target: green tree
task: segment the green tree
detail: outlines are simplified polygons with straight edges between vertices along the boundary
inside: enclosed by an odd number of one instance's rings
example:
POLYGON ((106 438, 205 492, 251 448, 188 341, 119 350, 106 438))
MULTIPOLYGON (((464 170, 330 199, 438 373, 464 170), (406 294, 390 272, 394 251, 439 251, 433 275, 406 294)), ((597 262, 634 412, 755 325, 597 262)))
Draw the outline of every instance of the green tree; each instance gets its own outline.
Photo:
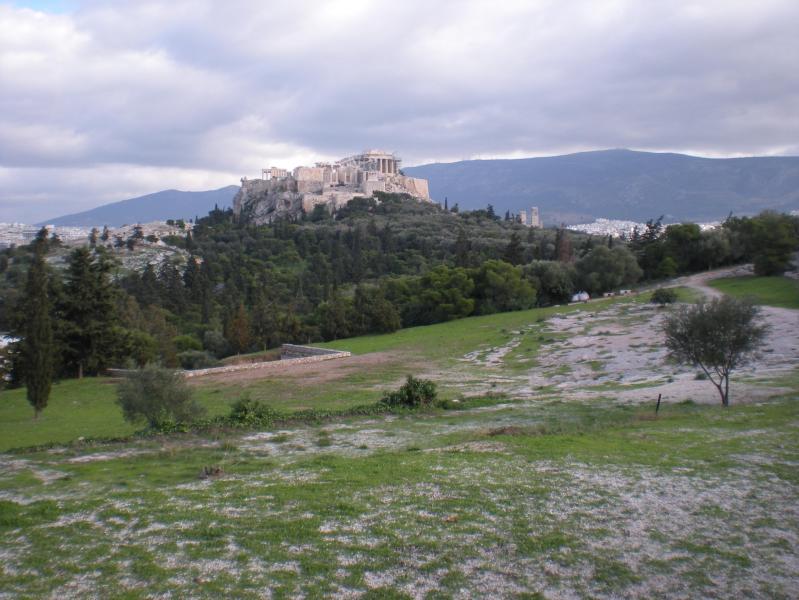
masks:
POLYGON ((701 270, 705 265, 702 243, 702 233, 698 224, 693 223, 672 224, 666 227, 663 237, 663 249, 664 255, 673 258, 677 264, 677 271, 681 274, 701 270))
POLYGON ((350 323, 347 316, 350 303, 342 298, 338 293, 333 292, 328 301, 322 302, 317 309, 317 319, 322 337, 326 340, 334 340, 349 337, 350 333, 350 323))
POLYGON ((385 298, 383 291, 379 288, 371 286, 358 286, 355 291, 350 322, 352 326, 352 334, 359 335, 367 333, 387 333, 395 331, 400 328, 401 324, 399 313, 391 302, 385 298))
POLYGON ((532 283, 537 292, 538 306, 544 306, 569 302, 575 290, 576 271, 573 265, 554 261, 534 261, 525 268, 525 275, 532 283))
POLYGON ((666 343, 672 357, 683 363, 699 366, 718 391, 723 407, 729 406, 729 381, 732 371, 745 363, 750 356, 762 345, 767 331, 766 327, 757 322, 759 310, 747 301, 724 296, 677 311, 668 317, 664 324, 666 343))
POLYGON ((753 237, 755 248, 753 261, 755 273, 762 276, 781 275, 791 266, 792 253, 799 247, 799 241, 795 227, 789 216, 768 211, 760 214, 756 217, 753 237))
POLYGON ((66 365, 74 370, 80 379, 85 373, 97 374, 115 354, 115 346, 117 342, 115 325, 117 320, 115 299, 116 289, 110 281, 111 262, 103 250, 93 256, 89 248, 84 246, 73 251, 69 258, 62 310, 64 321, 64 338, 66 354, 66 365))
POLYGON ((48 292, 48 273, 44 257, 47 245, 46 239, 47 230, 43 228, 39 233, 34 244, 34 256, 28 272, 22 308, 24 316, 21 345, 21 356, 23 363, 24 380, 27 387, 27 398, 34 409, 35 419, 47 405, 52 385, 54 356, 53 331, 51 320, 51 304, 48 292))
POLYGON ((248 351, 251 341, 250 320, 249 315, 243 303, 239 303, 238 307, 230 320, 226 329, 226 337, 236 355, 248 351))
POLYGON ((636 258, 645 278, 650 279, 658 276, 658 271, 664 256, 664 243, 661 235, 663 228, 662 223, 663 215, 656 220, 652 219, 647 221, 644 232, 640 232, 637 227, 633 231, 629 246, 636 258))
POLYGON ((637 282, 643 273, 631 252, 624 247, 616 246, 612 250, 603 245, 595 247, 584 257, 576 263, 579 285, 591 293, 600 293, 637 282))
POLYGON ((503 261, 489 260, 483 263, 480 268, 473 272, 475 307, 477 313, 484 314, 530 308, 535 305, 536 291, 530 281, 522 276, 522 269, 503 261))
POLYGON ((461 227, 458 232, 454 247, 454 262, 457 267, 467 267, 471 265, 471 243, 465 229, 461 227))
POLYGON ((521 265, 524 261, 524 252, 521 243, 521 239, 517 231, 513 231, 511 235, 509 242, 505 249, 503 256, 504 261, 512 265, 521 265))
POLYGON ((186 384, 182 375, 178 372, 153 365, 149 365, 142 369, 132 372, 118 385, 117 402, 121 408, 125 419, 133 423, 144 421, 152 428, 159 428, 172 422, 181 423, 188 423, 200 417, 205 410, 192 397, 191 391, 186 384))
POLYGON ((555 241, 555 252, 556 258, 559 262, 568 263, 573 262, 573 250, 569 232, 562 226, 557 230, 555 241))
POLYGON ((474 309, 474 300, 471 296, 474 289, 474 283, 465 269, 440 266, 429 271, 419 279, 414 299, 408 312, 408 325, 436 323, 464 317, 470 315, 474 309))

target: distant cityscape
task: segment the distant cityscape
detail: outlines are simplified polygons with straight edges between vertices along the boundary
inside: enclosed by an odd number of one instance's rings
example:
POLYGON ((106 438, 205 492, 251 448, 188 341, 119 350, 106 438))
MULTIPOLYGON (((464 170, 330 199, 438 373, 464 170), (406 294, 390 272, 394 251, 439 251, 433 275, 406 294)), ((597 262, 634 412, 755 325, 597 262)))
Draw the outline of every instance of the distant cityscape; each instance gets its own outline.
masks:
MULTIPOLYGON (((646 223, 624 220, 598 218, 592 222, 565 226, 567 229, 596 235, 612 236, 616 238, 629 239, 636 228, 640 231, 645 231, 646 223)), ((27 244, 34 239, 41 226, 18 223, 10 223, 0 222, 0 249, 27 244)), ((144 236, 155 235, 160 238, 169 235, 178 235, 185 234, 185 229, 174 222, 155 221, 141 225, 144 236)), ((78 227, 46 225, 51 234, 55 233, 63 242, 71 242, 88 239, 92 227, 78 227)), ((532 207, 529 212, 521 211, 519 215, 520 221, 527 226, 540 227, 541 223, 537 207, 532 207)), ((113 236, 127 237, 133 229, 135 225, 126 225, 118 228, 109 228, 109 233, 113 236)), ((697 223, 703 231, 720 226, 720 221, 697 223)), ((789 213, 794 216, 799 216, 799 210, 794 210, 789 213)), ((185 227, 191 228, 191 223, 186 223, 185 227)), ((102 232, 102 227, 97 228, 102 232)))
MULTIPOLYGON (((646 223, 631 221, 599 218, 590 223, 570 225, 565 228, 594 235, 611 236, 617 238, 628 239, 632 236, 635 229, 642 233, 646 228, 646 223)), ((712 222, 698 223, 701 230, 709 230, 720 226, 721 222, 717 221, 712 222)), ((669 223, 663 223, 664 227, 669 223)))
MULTIPOLYGON (((43 226, 18 223, 0 223, 0 249, 29 244, 36 236, 43 226)), ((172 235, 185 235, 187 229, 192 229, 192 224, 181 221, 155 222, 140 224, 141 233, 144 237, 153 236, 158 239, 172 235)), ((45 225, 51 235, 55 235, 66 243, 88 240, 92 230, 92 227, 80 227, 45 225)), ((127 239, 133 232, 137 225, 126 225, 116 228, 108 227, 109 237, 113 240, 117 239, 122 240, 127 239)), ((97 227, 98 235, 103 232, 103 227, 97 227)))
MULTIPOLYGON (((42 226, 17 223, 0 223, 0 248, 5 248, 17 245, 22 245, 30 243, 36 236, 42 226)), ((64 241, 70 241, 88 238, 91 228, 71 227, 56 227, 52 225, 47 225, 48 230, 52 233, 54 232, 64 241)))

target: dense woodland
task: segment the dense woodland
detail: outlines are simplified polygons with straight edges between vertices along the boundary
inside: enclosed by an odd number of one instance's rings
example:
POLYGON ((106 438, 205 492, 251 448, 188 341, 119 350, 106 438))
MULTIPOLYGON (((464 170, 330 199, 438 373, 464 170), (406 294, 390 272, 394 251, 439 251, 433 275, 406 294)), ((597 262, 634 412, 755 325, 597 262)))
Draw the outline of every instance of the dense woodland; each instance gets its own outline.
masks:
MULTIPOLYGON (((54 347, 52 370, 58 378, 98 373, 110 366, 156 362, 188 368, 206 367, 229 355, 265 350, 286 342, 311 342, 381 332, 469 316, 566 302, 577 289, 596 294, 634 284, 741 262, 754 261, 758 274, 778 274, 785 270, 799 244, 799 218, 773 213, 727 220, 721 228, 704 232, 695 224, 664 226, 656 219, 626 241, 556 229, 528 229, 509 216, 497 216, 490 206, 485 210, 460 212, 394 195, 382 195, 377 199, 357 199, 333 216, 322 206, 297 221, 282 220, 262 227, 236 222, 230 211, 215 210, 197 222, 191 234, 167 240, 190 253, 187 262, 168 260, 139 272, 120 272, 114 253, 95 243, 71 251, 65 270, 53 268, 45 260, 59 242, 43 235, 33 244, 0 252, 0 328, 23 340, 11 346, 5 363, 11 384, 24 382, 26 369, 40 360, 24 342, 39 334, 54 347), (47 313, 49 333, 40 323, 47 313), (40 321, 38 333, 32 329, 32 321, 40 321)), ((135 241, 115 252, 136 252, 135 241)))

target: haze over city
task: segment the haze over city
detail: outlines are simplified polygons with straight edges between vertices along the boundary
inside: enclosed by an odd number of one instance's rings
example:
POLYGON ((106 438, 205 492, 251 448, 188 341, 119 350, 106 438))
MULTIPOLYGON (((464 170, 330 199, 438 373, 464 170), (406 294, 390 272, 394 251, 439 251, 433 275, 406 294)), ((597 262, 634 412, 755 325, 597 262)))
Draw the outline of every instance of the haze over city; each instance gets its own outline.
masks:
POLYGON ((792 2, 588 2, 308 2, 103 2, 66 0, 58 2, 12 2, 0 6, 0 221, 34 222, 165 188, 203 190, 232 184, 270 164, 288 168, 380 146, 399 153, 407 165, 475 158, 540 156, 614 147, 683 152, 710 157, 799 154, 799 76, 797 72, 799 4, 792 2))

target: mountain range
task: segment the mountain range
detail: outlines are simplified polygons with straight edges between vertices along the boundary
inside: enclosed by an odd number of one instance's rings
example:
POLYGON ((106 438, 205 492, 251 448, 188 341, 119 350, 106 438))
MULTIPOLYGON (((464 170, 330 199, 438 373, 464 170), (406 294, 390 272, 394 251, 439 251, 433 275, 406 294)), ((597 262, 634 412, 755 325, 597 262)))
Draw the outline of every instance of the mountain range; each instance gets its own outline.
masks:
POLYGON ((214 207, 225 208, 231 206, 232 200, 240 186, 231 185, 216 190, 191 192, 175 190, 167 190, 108 204, 83 212, 63 216, 48 220, 38 225, 51 224, 61 226, 90 227, 107 225, 113 227, 131 224, 178 219, 188 220, 207 215, 214 207))
POLYGON ((428 179, 431 197, 443 203, 446 198, 450 207, 456 202, 461 209, 485 208, 489 202, 498 213, 508 211, 515 213, 538 205, 544 224, 577 223, 591 221, 598 217, 642 221, 664 215, 666 222, 722 220, 731 212, 737 215, 755 214, 764 209, 787 211, 799 208, 799 157, 762 157, 711 159, 680 154, 643 152, 627 150, 604 150, 549 157, 519 159, 477 160, 422 165, 402 169, 407 175, 428 179))
MULTIPOLYGON (((721 220, 729 214, 750 215, 765 209, 787 211, 799 209, 799 157, 760 157, 713 159, 670 153, 656 153, 625 150, 603 150, 558 156, 518 159, 471 160, 450 163, 437 163, 404 168, 406 175, 428 179, 431 196, 435 201, 464 209, 484 208, 490 203, 498 214, 538 207, 545 224, 590 222, 599 217, 627 220, 643 221, 663 215, 666 222, 721 220)), ((217 190, 200 192, 164 191, 106 205, 87 211, 48 220, 50 224, 73 226, 116 226, 133 223, 204 216, 216 205, 223 209, 230 206, 239 186, 228 186, 217 190)))

